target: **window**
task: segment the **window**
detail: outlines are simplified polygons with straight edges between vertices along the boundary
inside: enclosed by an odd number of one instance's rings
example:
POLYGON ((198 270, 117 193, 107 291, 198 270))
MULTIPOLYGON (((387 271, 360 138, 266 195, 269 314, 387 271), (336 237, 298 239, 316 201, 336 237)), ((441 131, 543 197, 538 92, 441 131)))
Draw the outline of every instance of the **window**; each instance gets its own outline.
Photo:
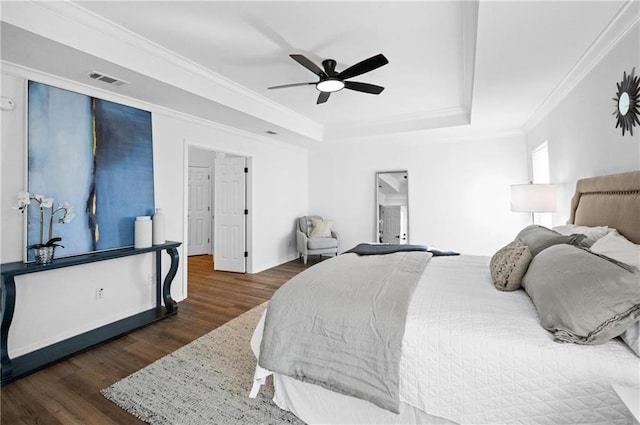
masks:
MULTIPOLYGON (((547 140, 532 150, 532 173, 533 183, 542 184, 546 184, 550 183, 548 147, 547 140)), ((551 213, 534 213, 534 223, 548 227, 552 227, 552 217, 551 213)))

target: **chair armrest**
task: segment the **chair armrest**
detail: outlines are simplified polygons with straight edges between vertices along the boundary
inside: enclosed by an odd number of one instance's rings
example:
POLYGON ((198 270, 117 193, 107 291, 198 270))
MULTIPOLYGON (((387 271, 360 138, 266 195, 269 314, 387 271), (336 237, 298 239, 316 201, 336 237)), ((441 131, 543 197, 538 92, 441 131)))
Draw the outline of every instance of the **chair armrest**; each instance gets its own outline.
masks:
POLYGON ((308 245, 307 244, 307 236, 302 231, 298 230, 296 231, 297 243, 297 249, 299 253, 304 254, 307 252, 308 245))
POLYGON ((337 241, 338 249, 340 246, 340 240, 339 233, 333 230, 331 232, 333 239, 334 237, 337 241))

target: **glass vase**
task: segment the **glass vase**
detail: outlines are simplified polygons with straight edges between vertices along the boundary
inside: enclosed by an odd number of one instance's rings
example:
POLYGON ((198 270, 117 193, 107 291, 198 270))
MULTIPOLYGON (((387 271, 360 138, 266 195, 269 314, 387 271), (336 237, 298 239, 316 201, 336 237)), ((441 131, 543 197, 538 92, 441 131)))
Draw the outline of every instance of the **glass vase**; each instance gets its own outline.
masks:
POLYGON ((46 265, 51 263, 54 257, 54 252, 55 246, 51 246, 49 247, 44 247, 34 248, 35 263, 37 264, 46 265))

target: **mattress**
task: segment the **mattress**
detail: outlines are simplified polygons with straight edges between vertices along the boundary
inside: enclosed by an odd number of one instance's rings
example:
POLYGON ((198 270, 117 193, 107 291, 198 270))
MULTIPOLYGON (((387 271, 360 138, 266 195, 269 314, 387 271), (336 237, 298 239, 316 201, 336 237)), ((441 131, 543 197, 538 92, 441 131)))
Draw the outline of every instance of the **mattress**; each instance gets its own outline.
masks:
MULTIPOLYGON (((590 346, 554 342, 552 335, 540 326, 535 307, 525 291, 503 292, 493 288, 488 268, 490 258, 464 255, 458 257, 437 257, 430 261, 414 293, 407 316, 400 367, 400 399, 403 404, 429 414, 463 424, 625 424, 633 422, 630 414, 612 390, 611 383, 640 389, 640 360, 619 338, 602 345, 590 346)), ((323 412, 301 412, 315 407, 310 403, 296 412, 296 406, 289 404, 293 398, 305 399, 302 392, 294 397, 287 395, 288 403, 283 402, 284 397, 276 394, 275 400, 298 415, 318 418, 323 412)), ((254 336, 259 343, 261 333, 260 324, 254 336)), ((330 422, 341 422, 334 417, 330 422)))

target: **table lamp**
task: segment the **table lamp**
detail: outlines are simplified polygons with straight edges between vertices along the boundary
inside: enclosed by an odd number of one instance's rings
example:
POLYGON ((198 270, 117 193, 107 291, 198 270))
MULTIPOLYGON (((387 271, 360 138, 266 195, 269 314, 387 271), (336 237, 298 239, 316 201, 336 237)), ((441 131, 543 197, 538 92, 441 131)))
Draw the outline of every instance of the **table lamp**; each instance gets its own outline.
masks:
POLYGON ((518 212, 526 212, 531 213, 532 221, 535 224, 534 213, 552 212, 556 211, 556 186, 551 184, 519 184, 515 185, 511 185, 511 211, 518 212))

